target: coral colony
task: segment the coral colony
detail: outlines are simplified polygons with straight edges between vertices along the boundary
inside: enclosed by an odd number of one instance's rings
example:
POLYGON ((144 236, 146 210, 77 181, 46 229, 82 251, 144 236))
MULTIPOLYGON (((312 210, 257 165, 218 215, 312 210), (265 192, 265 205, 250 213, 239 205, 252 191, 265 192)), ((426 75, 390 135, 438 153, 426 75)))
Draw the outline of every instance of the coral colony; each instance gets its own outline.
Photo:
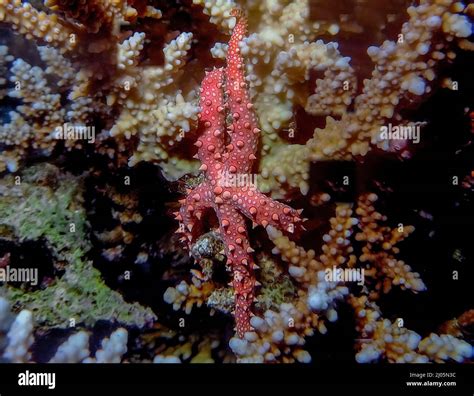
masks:
POLYGON ((189 363, 219 362, 302 363, 339 359, 361 363, 472 362, 474 311, 469 301, 469 280, 460 269, 474 260, 469 242, 450 219, 463 217, 473 208, 473 170, 459 159, 472 157, 474 106, 472 99, 474 5, 452 0, 347 1, 337 7, 327 0, 236 0, 148 1, 142 0, 38 1, 0 0, 0 355, 5 362, 189 363), (354 334, 346 351, 335 339, 354 334), (441 162, 451 170, 432 169, 441 162), (442 200, 440 206, 433 202, 434 194, 442 200))

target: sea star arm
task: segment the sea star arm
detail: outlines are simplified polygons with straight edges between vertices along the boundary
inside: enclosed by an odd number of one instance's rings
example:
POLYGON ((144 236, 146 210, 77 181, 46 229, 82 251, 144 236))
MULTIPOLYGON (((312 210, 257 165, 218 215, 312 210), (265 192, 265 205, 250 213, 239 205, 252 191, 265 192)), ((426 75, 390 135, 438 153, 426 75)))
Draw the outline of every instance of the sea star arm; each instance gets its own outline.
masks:
POLYGON ((219 68, 206 73, 200 92, 200 101, 201 111, 199 118, 200 137, 195 144, 198 148, 197 156, 201 163, 201 170, 205 171, 209 180, 216 180, 222 168, 222 155, 224 151, 224 142, 225 124, 223 86, 224 73, 223 69, 219 68))
POLYGON ((225 204, 220 204, 216 210, 220 225, 221 235, 224 242, 228 265, 232 268, 233 276, 232 285, 234 290, 235 300, 235 313, 236 329, 238 336, 242 338, 246 332, 251 331, 250 320, 252 315, 251 309, 254 299, 254 289, 256 284, 253 272, 254 262, 252 256, 253 249, 250 246, 244 217, 233 205, 225 204))
POLYGON ((244 71, 244 64, 239 45, 245 34, 247 29, 247 22, 245 17, 239 11, 234 10, 233 15, 238 19, 229 42, 226 72, 226 85, 227 101, 229 108, 229 113, 232 118, 232 124, 228 126, 227 130, 231 139, 230 143, 227 147, 227 153, 226 170, 231 173, 240 173, 247 174, 251 172, 253 162, 256 158, 256 153, 260 129, 258 127, 258 123, 246 86, 244 71))
POLYGON ((302 220, 300 216, 301 210, 296 210, 287 205, 283 204, 268 197, 256 189, 250 188, 241 189, 236 192, 237 199, 237 203, 239 210, 256 224, 266 227, 269 225, 286 232, 292 233, 301 228, 301 224, 302 220))
POLYGON ((180 222, 180 226, 176 232, 183 234, 182 241, 188 243, 188 246, 192 244, 202 233, 201 225, 202 226, 201 218, 206 209, 212 207, 210 196, 207 185, 203 184, 193 189, 188 191, 186 198, 179 201, 181 205, 179 212, 175 212, 176 219, 180 222))

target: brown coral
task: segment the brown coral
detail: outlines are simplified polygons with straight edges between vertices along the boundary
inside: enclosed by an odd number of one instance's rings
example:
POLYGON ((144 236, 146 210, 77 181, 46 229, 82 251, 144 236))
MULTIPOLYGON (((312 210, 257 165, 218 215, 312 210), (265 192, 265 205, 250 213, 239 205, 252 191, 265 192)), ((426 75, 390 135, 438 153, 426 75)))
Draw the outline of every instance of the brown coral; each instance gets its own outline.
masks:
POLYGON ((387 293, 393 285, 399 286, 403 289, 408 289, 417 292, 425 290, 426 288, 418 273, 412 271, 410 266, 395 257, 399 253, 399 249, 396 245, 410 235, 414 230, 414 226, 405 226, 401 223, 395 229, 382 224, 386 222, 387 218, 375 210, 374 205, 378 198, 376 194, 364 194, 359 198, 358 205, 356 212, 360 220, 359 223, 360 232, 356 234, 356 240, 365 244, 362 248, 362 254, 359 259, 363 263, 368 264, 365 271, 366 275, 371 277, 376 281, 375 289, 387 293))

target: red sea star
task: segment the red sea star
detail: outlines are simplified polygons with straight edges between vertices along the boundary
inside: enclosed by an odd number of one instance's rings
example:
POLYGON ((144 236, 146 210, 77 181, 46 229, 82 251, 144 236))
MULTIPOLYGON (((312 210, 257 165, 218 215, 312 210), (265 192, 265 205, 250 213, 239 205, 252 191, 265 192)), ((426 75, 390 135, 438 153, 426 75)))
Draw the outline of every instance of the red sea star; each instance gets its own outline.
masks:
POLYGON ((247 331, 251 331, 250 319, 252 315, 251 310, 255 294, 254 290, 258 283, 255 279, 253 271, 256 267, 252 255, 253 250, 249 244, 245 217, 251 219, 254 225, 271 226, 293 233, 297 224, 302 221, 299 216, 301 212, 268 197, 257 190, 250 173, 255 159, 260 129, 246 88, 243 59, 240 53, 239 43, 246 33, 246 20, 238 11, 233 14, 238 19, 229 43, 226 69, 219 68, 207 73, 201 87, 199 126, 200 136, 195 144, 198 148, 197 156, 202 164, 200 170, 205 172, 206 178, 201 184, 188 192, 187 197, 180 201, 181 207, 175 217, 182 223, 181 230, 191 245, 202 232, 201 218, 205 210, 212 208, 217 215, 220 233, 225 245, 226 260, 233 273, 232 285, 235 293, 235 317, 237 334, 241 339, 247 331), (232 117, 232 124, 226 127, 226 113, 232 117), (224 88, 227 101, 224 100, 224 88), (226 139, 230 142, 226 146, 226 139))

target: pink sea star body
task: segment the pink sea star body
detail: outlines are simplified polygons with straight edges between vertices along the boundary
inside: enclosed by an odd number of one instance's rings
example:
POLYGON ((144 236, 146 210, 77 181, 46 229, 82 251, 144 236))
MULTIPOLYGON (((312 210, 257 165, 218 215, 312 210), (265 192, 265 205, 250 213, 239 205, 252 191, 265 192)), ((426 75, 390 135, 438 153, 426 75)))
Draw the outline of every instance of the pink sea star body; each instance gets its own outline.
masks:
POLYGON ((182 224, 179 231, 184 234, 183 240, 192 244, 202 232, 202 224, 201 219, 204 212, 211 208, 216 213, 219 223, 219 231, 224 242, 228 266, 232 269, 233 279, 231 283, 235 294, 235 318, 237 335, 242 338, 247 331, 251 331, 250 319, 253 314, 251 310, 255 295, 255 287, 259 285, 254 276, 255 264, 252 255, 254 251, 250 245, 248 238, 246 218, 252 220, 253 225, 272 226, 292 234, 301 221, 300 211, 273 200, 257 190, 256 185, 252 183, 228 183, 229 176, 239 180, 252 180, 251 173, 256 154, 260 130, 247 89, 244 72, 244 63, 240 52, 239 43, 246 33, 247 20, 236 11, 237 22, 229 43, 226 69, 219 68, 207 73, 202 83, 200 92, 199 137, 195 144, 198 148, 197 157, 202 164, 200 169, 205 172, 206 178, 201 184, 187 192, 186 198, 180 201, 181 207, 175 216, 182 224), (226 125, 226 118, 232 120, 231 125, 226 125))

